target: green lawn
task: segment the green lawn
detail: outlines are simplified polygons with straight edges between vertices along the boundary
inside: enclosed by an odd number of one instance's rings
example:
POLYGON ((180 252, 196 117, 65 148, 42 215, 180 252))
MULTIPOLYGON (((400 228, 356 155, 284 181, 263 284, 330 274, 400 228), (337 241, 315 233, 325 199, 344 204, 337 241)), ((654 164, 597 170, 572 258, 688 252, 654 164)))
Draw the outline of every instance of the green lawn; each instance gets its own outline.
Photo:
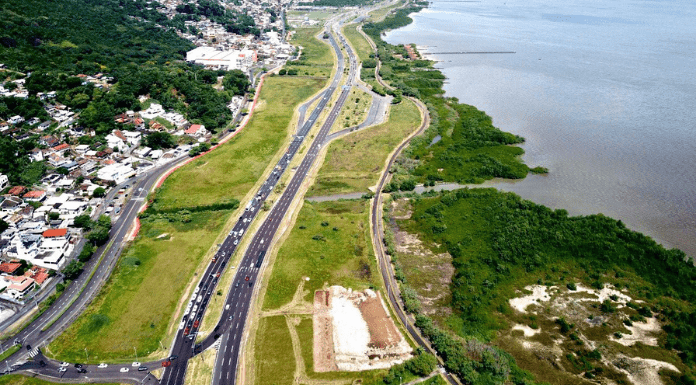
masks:
POLYGON ((302 28, 295 31, 290 43, 296 46, 303 46, 302 53, 299 60, 290 62, 284 68, 288 70, 296 68, 299 76, 303 76, 327 78, 331 75, 334 64, 333 54, 328 42, 323 42, 314 37, 320 32, 321 28, 302 28))
POLYGON ((260 93, 257 108, 251 121, 237 136, 214 151, 188 164, 170 176, 158 191, 154 208, 165 209, 224 203, 234 198, 241 199, 257 181, 288 135, 288 129, 295 107, 323 87, 326 80, 297 77, 282 77, 274 76, 266 79, 260 93))
POLYGON ((181 299, 185 288, 191 281, 198 279, 192 273, 200 264, 202 256, 207 253, 232 211, 205 212, 191 214, 190 223, 172 222, 161 219, 143 221, 138 238, 123 254, 108 283, 84 313, 61 335, 49 345, 49 352, 56 358, 70 362, 85 362, 85 347, 92 363, 113 360, 134 359, 134 346, 141 358, 160 348, 160 341, 166 347, 169 343, 168 330, 175 322, 172 318, 176 306, 181 299))
MULTIPOLYGON (((52 382, 32 377, 29 377, 21 375, 7 375, 0 377, 0 385, 50 385, 57 384, 57 382, 52 382)), ((105 383, 101 385, 118 385, 113 383, 109 384, 105 383)))
POLYGON ((313 301, 313 292, 326 285, 340 285, 358 290, 372 286, 381 287, 381 281, 374 257, 369 231, 368 212, 368 201, 363 200, 315 203, 305 202, 300 212, 295 225, 288 238, 281 247, 275 262, 272 266, 272 273, 264 300, 264 309, 273 309, 290 302, 303 276, 311 278, 305 284, 304 289, 310 293, 304 300, 313 301))
POLYGON ((345 27, 343 31, 345 36, 350 42, 360 60, 363 61, 370 57, 368 56, 374 52, 371 47, 367 41, 357 30, 357 24, 352 24, 345 27))
POLYGON ((364 121, 370 109, 372 101, 372 96, 360 88, 354 87, 351 91, 335 123, 331 128, 331 132, 339 131, 349 127, 356 126, 364 121))
POLYGON ((255 383, 259 385, 281 385, 292 384, 295 370, 295 361, 294 357, 291 337, 284 316, 273 316, 273 317, 260 318, 257 338, 254 345, 255 365, 255 383))
POLYGON ((366 129, 337 140, 331 144, 324 164, 320 170, 315 183, 308 192, 308 196, 318 196, 351 192, 367 192, 368 187, 375 185, 389 153, 405 138, 420 125, 420 115, 414 103, 405 98, 401 103, 392 107, 388 121, 376 127, 366 129))

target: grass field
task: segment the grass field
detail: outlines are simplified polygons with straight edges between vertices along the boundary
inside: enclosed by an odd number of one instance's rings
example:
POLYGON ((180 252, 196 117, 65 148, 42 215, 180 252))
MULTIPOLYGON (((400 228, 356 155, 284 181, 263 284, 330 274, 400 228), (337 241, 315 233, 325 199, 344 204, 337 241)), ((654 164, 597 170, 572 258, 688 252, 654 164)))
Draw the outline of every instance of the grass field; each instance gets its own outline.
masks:
MULTIPOLYGON (((44 380, 37 378, 20 375, 6 375, 0 377, 0 385, 50 385, 57 384, 57 382, 52 382, 44 380)), ((113 383, 109 384, 105 383, 101 385, 118 385, 113 383)))
POLYGON ((217 353, 215 349, 208 349, 189 361, 185 379, 184 385, 209 385, 212 381, 213 370, 215 365, 216 355, 217 353))
POLYGON ((331 48, 328 44, 319 40, 315 37, 321 29, 319 28, 302 28, 296 30, 290 42, 293 45, 303 47, 299 60, 288 62, 285 67, 287 70, 294 69, 298 70, 299 77, 305 76, 327 78, 331 75, 334 64, 334 60, 331 48))
POLYGON ((232 198, 239 199, 245 195, 258 179, 287 136, 294 109, 300 102, 308 98, 323 87, 326 80, 295 77, 276 77, 267 78, 261 90, 258 104, 251 121, 237 136, 214 151, 186 165, 170 176, 157 193, 154 209, 168 209, 228 202, 232 198))
POLYGON ((49 352, 53 356, 69 362, 85 361, 85 347, 91 362, 134 359, 134 347, 138 350, 138 357, 144 357, 161 348, 160 342, 167 348, 169 338, 165 337, 171 324, 175 307, 179 302, 187 285, 196 279, 194 272, 220 232, 232 211, 191 213, 191 221, 187 223, 175 222, 160 219, 143 221, 138 238, 123 254, 110 280, 88 308, 67 330, 49 345, 49 352))
POLYGON ((358 57, 360 61, 364 61, 366 59, 370 57, 368 56, 374 52, 371 47, 367 41, 357 30, 358 24, 351 24, 346 26, 343 30, 345 36, 349 41, 358 57))
POLYGON ((381 8, 369 13, 369 21, 375 22, 382 21, 385 17, 388 14, 393 10, 403 5, 403 1, 400 1, 395 4, 389 7, 381 8))
POLYGON ((291 338, 284 316, 273 316, 260 319, 258 332, 254 347, 255 351, 255 383, 261 385, 281 385, 292 384, 295 370, 295 364, 291 338))
POLYGON ((399 143, 418 127, 420 123, 420 116, 417 108, 413 102, 405 99, 400 104, 392 106, 388 121, 376 127, 366 129, 337 140, 331 144, 325 161, 319 172, 315 183, 308 192, 308 196, 318 196, 352 192, 367 192, 368 187, 375 185, 379 176, 379 172, 384 166, 387 157, 399 143))
POLYGON ((321 289, 325 285, 341 285, 358 290, 372 286, 381 287, 381 282, 374 256, 369 232, 368 211, 368 202, 363 200, 316 203, 305 202, 298 216, 296 223, 289 236, 280 249, 276 261, 272 267, 272 271, 264 301, 264 309, 273 309, 290 302, 302 278, 309 277, 304 287, 310 294, 304 300, 311 301, 315 290, 321 289))
POLYGON ((372 101, 372 96, 356 87, 354 87, 351 91, 348 98, 345 103, 336 122, 332 127, 331 132, 335 132, 350 127, 358 125, 364 121, 370 108, 372 101))

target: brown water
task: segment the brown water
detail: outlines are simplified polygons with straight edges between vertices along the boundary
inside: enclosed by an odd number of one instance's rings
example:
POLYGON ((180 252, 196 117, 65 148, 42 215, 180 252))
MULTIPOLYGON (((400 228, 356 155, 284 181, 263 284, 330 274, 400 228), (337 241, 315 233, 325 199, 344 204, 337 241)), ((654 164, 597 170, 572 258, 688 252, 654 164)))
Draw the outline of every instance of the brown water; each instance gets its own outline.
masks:
POLYGON ((624 0, 608 3, 584 0, 567 4, 542 0, 516 1, 494 1, 474 3, 434 1, 430 8, 412 16, 414 24, 387 34, 386 40, 394 44, 415 43, 441 62, 437 65, 448 78, 446 93, 487 112, 501 129, 526 137, 524 161, 531 166, 541 165, 551 170, 547 176, 533 175, 519 182, 497 181, 486 183, 553 208, 563 208, 576 215, 600 213, 622 220, 631 228, 649 235, 668 247, 677 247, 696 257, 696 53, 696 4, 688 1, 642 1, 624 0), (453 55, 436 53, 454 51, 513 51, 517 53, 498 55, 453 55))

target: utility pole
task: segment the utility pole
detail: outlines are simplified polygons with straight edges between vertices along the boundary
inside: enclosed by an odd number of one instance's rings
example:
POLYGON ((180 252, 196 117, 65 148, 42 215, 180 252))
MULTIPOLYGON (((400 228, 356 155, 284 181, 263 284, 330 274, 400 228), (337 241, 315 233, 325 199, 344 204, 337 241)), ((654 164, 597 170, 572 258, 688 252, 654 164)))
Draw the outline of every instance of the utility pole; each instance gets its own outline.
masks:
POLYGON ((138 361, 137 351, 134 345, 134 349, 136 360, 137 363, 138 361))
POLYGON ((89 361, 88 355, 88 351, 87 351, 86 347, 84 348, 86 355, 86 361, 89 361))

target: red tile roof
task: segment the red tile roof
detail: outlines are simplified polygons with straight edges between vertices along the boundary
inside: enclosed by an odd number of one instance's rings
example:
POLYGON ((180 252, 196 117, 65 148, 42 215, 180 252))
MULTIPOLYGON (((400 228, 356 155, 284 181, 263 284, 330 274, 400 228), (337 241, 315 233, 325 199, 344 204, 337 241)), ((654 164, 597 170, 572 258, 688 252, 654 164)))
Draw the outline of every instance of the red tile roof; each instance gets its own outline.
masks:
POLYGON ((66 149, 69 148, 69 145, 65 143, 64 143, 54 147, 55 152, 56 151, 61 151, 66 149))
POLYGON ((184 132, 187 134, 195 134, 201 127, 201 125, 197 124, 193 124, 184 132))
POLYGON ((42 235, 45 238, 58 237, 62 237, 66 236, 67 232, 67 228, 63 228, 59 229, 53 229, 45 230, 42 235))
POLYGON ((41 285, 46 280, 50 277, 49 276, 47 269, 41 267, 35 266, 29 270, 25 272, 24 276, 26 276, 35 280, 37 284, 41 285))
POLYGON ((21 267, 21 263, 14 263, 10 262, 12 263, 1 263, 0 266, 0 272, 9 274, 13 274, 15 271, 21 267))
POLYGON ((34 190, 26 193, 23 197, 26 198, 40 198, 45 195, 45 192, 40 190, 34 190))
POLYGON ((23 186, 14 186, 16 187, 12 187, 9 191, 9 194, 18 196, 22 194, 25 190, 26 188, 23 186))
POLYGON ((124 141, 127 141, 127 139, 124 135, 120 130, 114 130, 113 134, 117 137, 124 141))

